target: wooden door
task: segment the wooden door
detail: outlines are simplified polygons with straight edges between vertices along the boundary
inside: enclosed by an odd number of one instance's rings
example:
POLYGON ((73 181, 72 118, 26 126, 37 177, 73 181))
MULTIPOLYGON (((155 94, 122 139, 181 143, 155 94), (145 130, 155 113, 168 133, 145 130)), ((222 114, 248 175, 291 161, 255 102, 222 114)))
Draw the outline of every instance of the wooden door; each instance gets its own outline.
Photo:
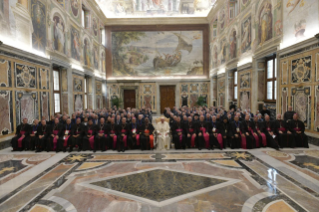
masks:
POLYGON ((160 95, 161 113, 165 112, 164 111, 165 107, 168 107, 173 108, 175 105, 175 86, 160 86, 160 95))
POLYGON ((136 101, 135 90, 124 90, 124 100, 123 98, 124 104, 124 108, 126 109, 127 107, 136 108, 136 101))

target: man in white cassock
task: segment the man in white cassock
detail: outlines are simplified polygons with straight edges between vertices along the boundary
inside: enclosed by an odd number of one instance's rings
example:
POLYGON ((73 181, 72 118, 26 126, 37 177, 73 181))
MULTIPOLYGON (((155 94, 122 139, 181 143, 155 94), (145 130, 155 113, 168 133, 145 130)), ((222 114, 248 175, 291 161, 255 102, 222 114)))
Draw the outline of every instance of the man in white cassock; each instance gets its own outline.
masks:
POLYGON ((164 117, 162 116, 160 120, 161 121, 157 123, 156 127, 156 131, 158 136, 157 137, 157 150, 161 150, 170 149, 170 138, 169 134, 170 128, 168 122, 166 122, 164 117))

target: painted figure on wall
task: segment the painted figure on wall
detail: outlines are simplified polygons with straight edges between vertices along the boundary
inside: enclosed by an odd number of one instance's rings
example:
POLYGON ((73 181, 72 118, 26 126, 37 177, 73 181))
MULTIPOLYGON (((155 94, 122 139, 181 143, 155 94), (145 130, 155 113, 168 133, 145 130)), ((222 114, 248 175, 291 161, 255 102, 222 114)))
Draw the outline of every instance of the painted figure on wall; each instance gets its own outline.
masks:
POLYGON ((229 41, 230 43, 230 58, 233 59, 237 57, 237 44, 236 31, 234 30, 231 34, 229 41))
POLYGON ((294 26, 295 30, 295 37, 298 38, 303 38, 304 36, 304 35, 306 28, 306 20, 304 19, 297 21, 294 26))
POLYGON ((242 26, 242 38, 241 49, 242 53, 246 52, 246 51, 250 50, 251 46, 251 17, 248 17, 247 19, 243 21, 242 26))
POLYGON ((32 45, 34 49, 44 52, 45 51, 46 43, 46 23, 45 19, 46 13, 45 5, 39 1, 35 0, 32 0, 31 5, 31 14, 33 29, 34 30, 32 36, 32 45))
POLYGON ((53 18, 54 23, 53 27, 54 39, 54 50, 58 51, 62 53, 65 53, 65 24, 60 16, 56 15, 53 18))
POLYGON ((98 50, 98 46, 94 45, 93 52, 94 67, 96 69, 100 68, 99 67, 99 60, 98 56, 99 54, 98 50))
POLYGON ((219 18, 220 20, 220 29, 223 30, 225 26, 225 19, 226 15, 225 14, 225 10, 223 9, 221 9, 219 18))
POLYGON ((219 56, 220 60, 220 64, 224 64, 226 60, 226 44, 227 46, 226 41, 226 39, 223 39, 221 43, 219 56))
POLYGON ((215 45, 213 49, 213 66, 215 69, 218 65, 218 57, 217 46, 215 45))
POLYGON ((77 17, 79 13, 80 4, 80 0, 73 0, 69 1, 71 2, 71 9, 74 16, 77 17))
POLYGON ((272 6, 269 2, 265 2, 260 11, 259 18, 259 29, 258 27, 259 35, 259 44, 262 45, 268 40, 272 38, 272 6))
POLYGON ((90 45, 88 39, 85 39, 84 42, 84 59, 85 65, 91 67, 91 61, 90 57, 91 59, 90 45))
POLYGON ((79 31, 78 31, 72 27, 71 30, 71 54, 72 58, 77 60, 80 61, 81 57, 80 42, 79 35, 79 31))
POLYGON ((98 36, 98 23, 96 18, 93 18, 93 24, 92 24, 94 36, 98 36))

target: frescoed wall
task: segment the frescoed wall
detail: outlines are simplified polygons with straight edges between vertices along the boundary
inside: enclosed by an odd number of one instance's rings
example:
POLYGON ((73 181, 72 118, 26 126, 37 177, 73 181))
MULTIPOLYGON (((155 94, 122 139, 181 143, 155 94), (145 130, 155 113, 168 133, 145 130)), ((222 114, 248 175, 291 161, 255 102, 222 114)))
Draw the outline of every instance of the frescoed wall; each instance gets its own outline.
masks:
POLYGON ((90 5, 94 4, 97 6, 96 2, 90 3, 80 0, 35 0, 25 1, 26 3, 19 6, 18 0, 3 0, 0 9, 0 37, 2 42, 32 53, 44 55, 47 57, 52 56, 61 58, 68 63, 73 63, 79 66, 86 66, 87 69, 92 71, 96 70, 105 75, 105 68, 98 64, 105 64, 100 54, 100 49, 105 50, 102 44, 101 33, 100 29, 102 21, 101 11, 90 5), (84 29, 81 24, 81 17, 82 3, 86 8, 86 16, 89 26, 84 29))
POLYGON ((87 108, 84 108, 84 85, 85 87, 84 82, 85 84, 84 76, 79 75, 75 74, 72 75, 73 79, 73 92, 74 100, 73 98, 74 106, 74 111, 82 111, 87 108))
POLYGON ((238 71, 237 85, 238 87, 238 100, 239 100, 237 105, 243 110, 251 109, 251 82, 251 70, 240 70, 242 71, 238 71))

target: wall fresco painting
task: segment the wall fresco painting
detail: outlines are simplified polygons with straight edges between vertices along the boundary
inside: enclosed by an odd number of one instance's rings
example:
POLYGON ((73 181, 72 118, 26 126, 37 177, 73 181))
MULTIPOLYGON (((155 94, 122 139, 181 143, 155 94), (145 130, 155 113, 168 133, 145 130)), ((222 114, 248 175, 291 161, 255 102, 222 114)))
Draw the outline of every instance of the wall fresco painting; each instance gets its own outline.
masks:
POLYGON ((65 94, 62 94, 63 101, 62 102, 62 111, 68 113, 69 109, 68 108, 69 98, 67 93, 63 93, 65 94))
POLYGON ((83 89, 84 83, 82 77, 74 77, 73 80, 73 88, 74 92, 82 92, 84 88, 83 89))
POLYGON ((99 68, 99 48, 97 44, 94 44, 93 47, 93 56, 94 68, 98 70, 99 68))
POLYGON ((89 67, 91 67, 92 66, 91 55, 92 57, 91 52, 91 48, 90 43, 88 39, 85 39, 84 42, 84 50, 83 48, 84 54, 83 53, 84 57, 84 64, 89 67))
POLYGON ((243 20, 241 27, 241 52, 244 53, 250 50, 251 48, 252 35, 251 34, 251 16, 250 16, 243 20))
POLYGON ((32 39, 32 44, 33 48, 39 51, 44 52, 45 52, 46 44, 46 8, 44 4, 41 1, 37 0, 31 0, 31 15, 33 28, 32 39))
POLYGON ((70 13, 69 11, 69 13, 79 22, 81 21, 81 11, 82 9, 81 4, 82 6, 81 0, 69 0, 70 5, 69 8, 70 13))
POLYGON ((250 95, 250 91, 244 91, 240 92, 240 106, 242 110, 245 110, 250 109, 250 101, 251 103, 250 99, 251 97, 250 95))
POLYGON ((240 88, 250 88, 250 79, 251 81, 250 73, 246 73, 241 75, 240 76, 240 88))
POLYGON ((15 63, 15 83, 17 88, 36 88, 37 85, 36 81, 37 79, 36 68, 28 66, 15 63))
POLYGON ((292 43, 299 42, 307 38, 313 37, 316 31, 317 32, 319 28, 318 13, 318 4, 319 4, 318 0, 283 0, 283 15, 284 19, 283 30, 283 41, 288 45, 292 43))
POLYGON ((66 50, 66 35, 65 37, 66 31, 66 22, 65 24, 60 14, 56 13, 53 18, 53 39, 54 37, 53 44, 53 49, 61 53, 65 54, 66 50))
POLYGON ((309 98, 311 93, 311 87, 300 87, 296 88, 292 88, 291 93, 291 98, 293 110, 299 115, 299 119, 304 122, 305 126, 306 129, 310 129, 311 117, 311 98, 309 98))
POLYGON ((0 59, 0 70, 2 71, 0 75, 0 87, 12 87, 11 74, 11 62, 9 61, 4 59, 0 59))
POLYGON ((272 5, 270 0, 267 0, 263 2, 258 14, 259 25, 258 28, 258 42, 261 46, 267 41, 271 39, 272 37, 273 31, 272 33, 273 26, 273 22, 272 5))
POLYGON ((81 46, 80 35, 79 30, 78 30, 72 26, 71 27, 71 57, 76 60, 79 61, 81 60, 81 46))
POLYGON ((231 32, 230 38, 229 36, 230 55, 230 59, 233 59, 237 57, 237 33, 235 29, 231 32))
POLYGON ((113 76, 139 76, 192 75, 203 75, 203 38, 202 31, 130 31, 125 31, 121 32, 112 32, 112 56, 113 76))
POLYGON ((0 121, 1 119, 0 126, 0 135, 5 135, 10 134, 13 130, 13 114, 12 95, 12 91, 4 90, 0 90, 0 112, 1 110, 0 117, 0 121))

